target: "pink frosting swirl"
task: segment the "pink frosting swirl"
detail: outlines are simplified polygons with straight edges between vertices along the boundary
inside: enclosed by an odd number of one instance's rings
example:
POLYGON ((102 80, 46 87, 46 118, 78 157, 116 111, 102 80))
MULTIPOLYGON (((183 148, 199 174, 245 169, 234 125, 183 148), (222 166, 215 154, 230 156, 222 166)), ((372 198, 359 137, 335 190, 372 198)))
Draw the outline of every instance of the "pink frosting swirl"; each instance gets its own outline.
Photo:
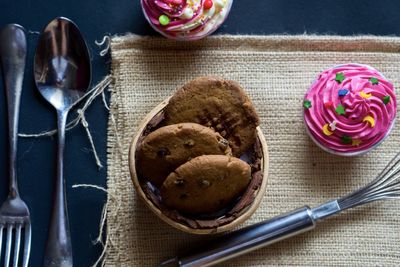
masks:
POLYGON ((342 155, 357 155, 372 148, 385 138, 390 131, 394 123, 397 107, 393 84, 387 80, 376 70, 369 66, 357 64, 346 64, 322 72, 306 94, 304 102, 304 119, 309 133, 314 141, 327 151, 342 155))
POLYGON ((146 18, 154 29, 166 37, 179 40, 196 40, 204 37, 210 34, 218 28, 225 20, 230 10, 233 0, 141 0, 142 7, 146 18), (161 25, 160 16, 167 16, 163 18, 169 21, 161 25))
MULTIPOLYGON (((182 15, 183 11, 187 6, 186 0, 146 0, 142 1, 143 6, 149 18, 153 24, 161 26, 158 19, 160 16, 164 14, 170 16, 168 17, 177 18, 182 15)), ((201 6, 196 6, 195 8, 199 8, 201 6)))

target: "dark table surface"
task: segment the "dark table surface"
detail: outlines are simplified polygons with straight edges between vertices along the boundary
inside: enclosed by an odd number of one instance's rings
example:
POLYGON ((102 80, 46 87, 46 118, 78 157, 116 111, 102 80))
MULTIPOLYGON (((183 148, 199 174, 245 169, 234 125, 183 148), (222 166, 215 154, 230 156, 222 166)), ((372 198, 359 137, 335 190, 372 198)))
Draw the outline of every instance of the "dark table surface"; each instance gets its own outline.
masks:
MULTIPOLYGON (((338 0, 334 1, 308 0, 291 1, 287 0, 236 0, 234 4, 229 18, 217 33, 242 34, 327 34, 350 35, 368 34, 381 35, 400 35, 400 1, 338 0)), ((98 57, 98 49, 93 41, 99 40, 106 34, 122 34, 130 32, 142 35, 155 35, 143 17, 138 0, 34 0, 16 0, 12 1, 0 0, 0 26, 9 23, 19 23, 30 31, 41 31, 50 20, 58 16, 65 16, 76 22, 86 38, 91 50, 93 59, 93 85, 108 73, 109 59, 98 57)), ((106 167, 100 170, 96 167, 89 142, 81 125, 67 133, 65 161, 65 170, 75 266, 91 266, 99 255, 101 247, 93 245, 92 241, 97 237, 100 214, 106 198, 104 193, 93 189, 72 188, 72 184, 94 184, 106 187, 106 167)), ((41 266, 48 227, 50 213, 52 188, 55 171, 56 139, 47 137, 32 139, 19 138, 18 175, 21 194, 30 208, 33 228, 33 239, 30 266, 41 266)), ((37 34, 32 33, 28 35, 29 48, 21 103, 20 132, 27 133, 35 133, 54 128, 56 124, 55 112, 42 98, 35 87, 33 79, 33 57, 38 38, 37 34)), ((87 111, 87 117, 102 164, 106 165, 106 130, 108 115, 98 98, 87 111)), ((6 198, 8 170, 8 150, 6 105, 4 90, 1 82, 0 89, 0 203, 6 198)))

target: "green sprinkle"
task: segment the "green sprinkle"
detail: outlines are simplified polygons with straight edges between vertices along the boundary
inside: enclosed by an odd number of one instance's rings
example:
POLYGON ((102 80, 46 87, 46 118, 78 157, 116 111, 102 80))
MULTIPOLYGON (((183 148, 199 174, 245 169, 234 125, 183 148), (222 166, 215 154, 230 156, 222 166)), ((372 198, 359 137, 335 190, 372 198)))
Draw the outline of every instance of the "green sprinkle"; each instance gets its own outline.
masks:
POLYGON ((310 100, 304 100, 303 104, 304 108, 308 109, 312 107, 312 104, 310 100))
POLYGON ((352 138, 350 136, 344 135, 343 134, 342 139, 341 137, 343 143, 346 144, 352 144, 352 138))
POLYGON ((162 15, 159 17, 159 21, 161 25, 165 26, 169 24, 170 22, 170 18, 166 15, 162 15))
POLYGON ((376 77, 372 77, 368 80, 374 85, 377 85, 379 82, 377 78, 376 77))
POLYGON ((346 114, 345 113, 345 109, 343 105, 339 104, 336 109, 337 110, 335 110, 337 114, 342 115, 346 114))
POLYGON ((339 83, 343 82, 344 78, 345 80, 345 75, 341 72, 337 73, 336 74, 335 80, 339 83))
POLYGON ((390 101, 390 96, 388 95, 384 97, 383 96, 382 100, 385 105, 389 103, 390 101))

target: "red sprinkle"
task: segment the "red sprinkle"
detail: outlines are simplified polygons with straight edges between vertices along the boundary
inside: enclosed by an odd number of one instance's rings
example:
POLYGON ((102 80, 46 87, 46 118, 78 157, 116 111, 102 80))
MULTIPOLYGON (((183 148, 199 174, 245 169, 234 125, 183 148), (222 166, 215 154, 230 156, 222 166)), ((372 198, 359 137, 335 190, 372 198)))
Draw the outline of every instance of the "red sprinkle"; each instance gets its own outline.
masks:
POLYGON ((213 5, 213 1, 211 0, 205 0, 203 6, 205 9, 211 9, 213 5))
POLYGON ((326 102, 324 104, 325 108, 329 108, 328 109, 332 107, 333 107, 333 102, 331 101, 326 102))

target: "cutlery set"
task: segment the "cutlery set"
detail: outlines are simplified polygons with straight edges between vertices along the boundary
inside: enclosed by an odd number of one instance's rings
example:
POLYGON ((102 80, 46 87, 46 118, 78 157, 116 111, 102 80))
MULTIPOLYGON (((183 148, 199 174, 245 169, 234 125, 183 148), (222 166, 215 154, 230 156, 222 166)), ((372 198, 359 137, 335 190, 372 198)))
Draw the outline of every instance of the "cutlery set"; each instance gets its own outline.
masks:
MULTIPOLYGON (((34 66, 34 76, 36 85, 41 95, 57 110, 58 128, 58 139, 57 170, 53 193, 53 204, 43 266, 50 267, 69 267, 73 265, 71 240, 69 227, 65 186, 65 179, 63 173, 63 158, 65 143, 65 131, 68 112, 80 99, 89 87, 91 79, 91 64, 88 49, 85 41, 77 26, 67 18, 59 17, 50 22, 41 34, 35 55, 34 66)), ((20 103, 27 48, 27 42, 24 28, 15 24, 11 24, 4 27, 0 33, 0 57, 8 108, 9 128, 9 167, 10 171, 9 184, 9 194, 6 200, 0 207, 0 262, 4 261, 4 267, 13 266, 28 266, 31 246, 31 223, 29 209, 19 196, 18 190, 16 169, 18 124, 20 103), (4 245, 6 253, 1 253, 4 245)))

